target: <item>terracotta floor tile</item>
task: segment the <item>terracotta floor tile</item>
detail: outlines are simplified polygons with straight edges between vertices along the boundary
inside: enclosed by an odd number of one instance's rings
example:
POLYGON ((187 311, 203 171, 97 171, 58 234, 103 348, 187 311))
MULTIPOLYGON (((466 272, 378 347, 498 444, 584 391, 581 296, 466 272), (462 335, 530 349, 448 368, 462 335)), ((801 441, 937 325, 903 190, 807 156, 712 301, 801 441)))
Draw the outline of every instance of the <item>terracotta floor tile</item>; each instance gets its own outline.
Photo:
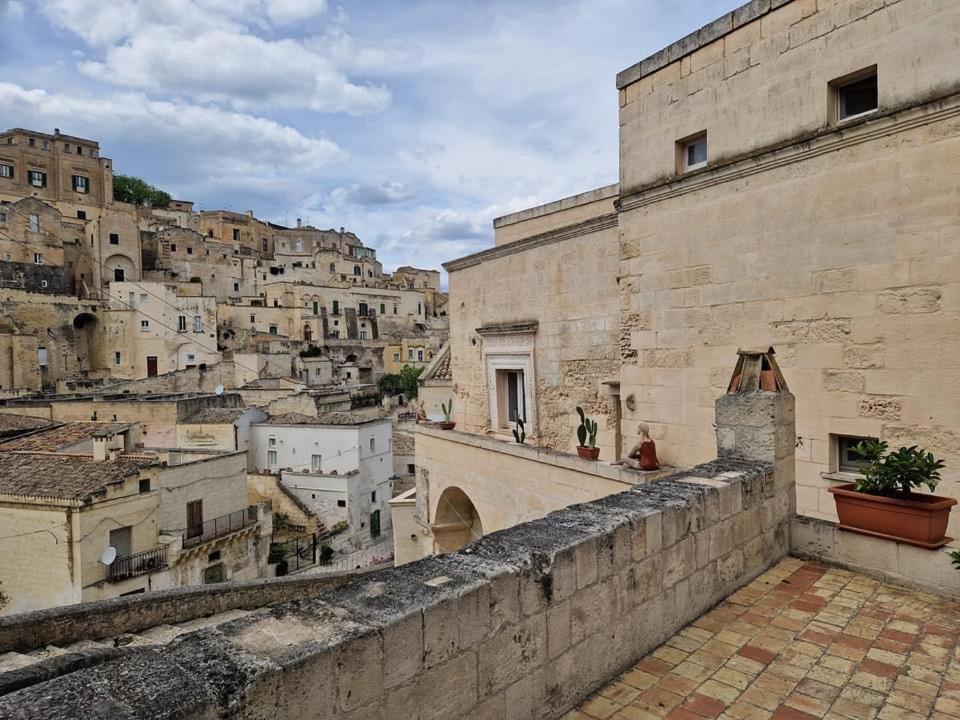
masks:
POLYGON ((587 701, 581 706, 580 710, 589 717, 599 720, 608 720, 613 714, 619 710, 621 706, 601 696, 597 696, 587 701))
POLYGON ((726 710, 728 704, 711 697, 695 693, 680 707, 703 718, 717 718, 726 710))

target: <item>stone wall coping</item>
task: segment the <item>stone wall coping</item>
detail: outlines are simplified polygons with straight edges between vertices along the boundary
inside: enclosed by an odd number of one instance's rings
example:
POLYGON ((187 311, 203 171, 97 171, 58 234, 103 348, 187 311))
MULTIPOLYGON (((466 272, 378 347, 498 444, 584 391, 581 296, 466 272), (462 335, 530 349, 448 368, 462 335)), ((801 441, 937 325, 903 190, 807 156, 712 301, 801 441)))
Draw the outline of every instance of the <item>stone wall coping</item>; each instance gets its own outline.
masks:
POLYGON ((649 482, 676 472, 675 468, 664 466, 655 471, 641 471, 622 465, 614 465, 600 460, 594 461, 583 459, 576 455, 551 449, 502 440, 498 438, 453 430, 442 430, 435 426, 423 423, 415 426, 414 432, 431 436, 439 439, 471 446, 526 459, 531 461, 597 476, 631 486, 649 482))
POLYGON ((616 77, 616 85, 619 90, 691 54, 702 47, 787 4, 794 0, 753 0, 729 12, 618 73, 616 77))
POLYGON ((604 186, 546 203, 541 205, 528 208, 509 214, 495 218, 493 222, 494 228, 498 228, 580 206, 608 198, 616 197, 619 191, 619 183, 615 183, 604 186))

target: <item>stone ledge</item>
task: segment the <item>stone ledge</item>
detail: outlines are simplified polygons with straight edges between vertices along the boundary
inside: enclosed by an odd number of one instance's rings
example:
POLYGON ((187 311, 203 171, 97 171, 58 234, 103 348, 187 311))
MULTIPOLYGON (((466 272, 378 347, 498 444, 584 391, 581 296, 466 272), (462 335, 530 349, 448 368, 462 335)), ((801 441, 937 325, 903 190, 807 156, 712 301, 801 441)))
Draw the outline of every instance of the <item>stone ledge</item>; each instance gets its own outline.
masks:
POLYGON ((600 460, 594 461, 583 459, 576 455, 545 448, 502 440, 498 438, 453 430, 444 430, 425 424, 415 426, 414 433, 424 434, 438 439, 467 445, 526 459, 531 461, 563 468, 623 483, 630 486, 646 483, 669 475, 677 471, 674 467, 664 466, 655 471, 641 471, 622 465, 614 465, 600 460))
POLYGON ((874 577, 889 583, 960 599, 960 570, 953 566, 949 555, 950 547, 938 550, 927 550, 903 543, 842 530, 834 522, 806 516, 795 516, 791 523, 791 555, 837 566, 874 577))

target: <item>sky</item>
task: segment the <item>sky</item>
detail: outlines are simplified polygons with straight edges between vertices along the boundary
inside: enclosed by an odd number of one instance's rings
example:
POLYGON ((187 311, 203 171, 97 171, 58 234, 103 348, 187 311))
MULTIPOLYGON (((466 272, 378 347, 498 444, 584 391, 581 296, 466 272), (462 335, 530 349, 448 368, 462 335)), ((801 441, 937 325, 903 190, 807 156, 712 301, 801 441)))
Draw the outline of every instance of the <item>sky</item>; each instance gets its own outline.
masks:
POLYGON ((0 0, 0 125, 71 134, 97 140, 118 173, 138 176, 201 209, 253 210, 257 217, 292 226, 298 218, 319 228, 346 227, 374 248, 388 271, 403 263, 428 268, 493 245, 492 218, 617 181, 618 149, 616 73, 741 4, 735 0, 373 0, 339 4, 331 0, 0 0))

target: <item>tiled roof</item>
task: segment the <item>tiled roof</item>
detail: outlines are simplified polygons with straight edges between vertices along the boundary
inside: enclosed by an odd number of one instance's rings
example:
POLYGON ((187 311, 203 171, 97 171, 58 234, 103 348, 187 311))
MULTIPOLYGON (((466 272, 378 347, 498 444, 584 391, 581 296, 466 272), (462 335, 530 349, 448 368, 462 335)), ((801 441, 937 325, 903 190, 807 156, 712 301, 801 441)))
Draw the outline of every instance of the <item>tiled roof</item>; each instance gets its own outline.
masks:
POLYGON ((179 422, 181 424, 227 424, 232 423, 244 413, 248 410, 244 407, 242 408, 209 408, 201 410, 185 419, 179 422))
POLYGON ((46 451, 51 452, 68 449, 72 446, 92 438, 96 434, 120 432, 130 427, 130 423, 76 422, 67 422, 48 429, 11 439, 0 444, 0 451, 46 451))
POLYGON ((353 412, 331 412, 322 414, 316 417, 309 416, 298 413, 286 413, 272 416, 263 424, 276 425, 357 425, 381 419, 381 417, 369 416, 353 412))
POLYGON ((50 453, 26 453, 0 452, 0 493, 25 496, 82 500, 104 494, 108 485, 119 483, 126 477, 137 473, 140 468, 156 463, 156 458, 142 455, 122 455, 113 461, 93 461, 92 456, 50 453))
POLYGON ((404 432, 393 432, 393 451, 394 455, 415 455, 415 439, 412 434, 404 432))
POLYGON ((16 432, 24 432, 52 425, 55 423, 46 419, 22 415, 6 414, 0 414, 0 435, 8 434, 16 432))
POLYGON ((452 378, 450 367, 450 356, 448 352, 442 358, 433 376, 433 379, 440 380, 451 380, 452 378))

